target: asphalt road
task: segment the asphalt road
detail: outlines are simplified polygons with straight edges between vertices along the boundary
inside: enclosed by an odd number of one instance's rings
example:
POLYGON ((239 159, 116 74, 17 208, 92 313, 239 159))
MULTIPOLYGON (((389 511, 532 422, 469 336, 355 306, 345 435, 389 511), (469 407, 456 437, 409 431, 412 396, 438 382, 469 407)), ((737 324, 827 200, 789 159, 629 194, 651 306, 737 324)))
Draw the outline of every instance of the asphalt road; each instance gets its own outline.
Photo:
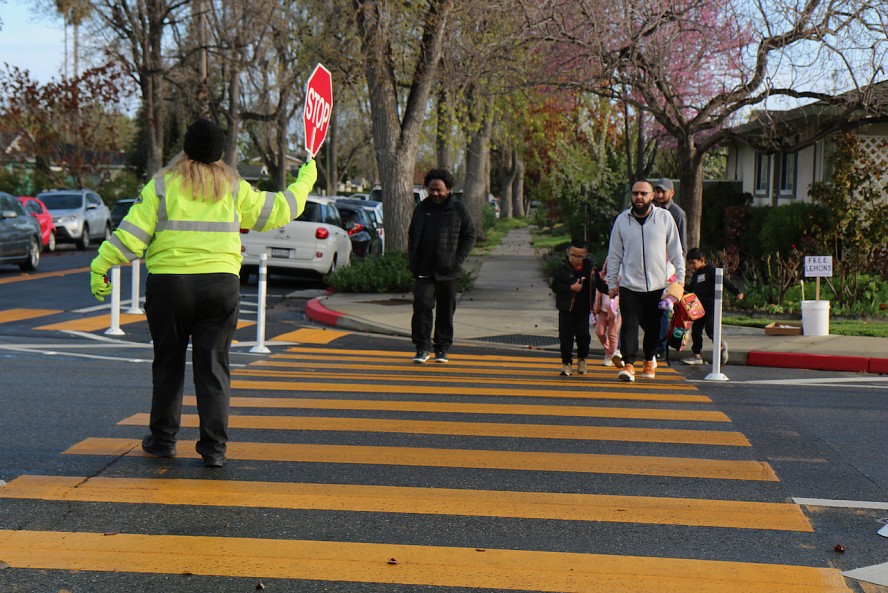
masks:
POLYGON ((302 314, 305 299, 321 290, 317 282, 274 277, 269 287, 268 340, 287 338, 267 355, 249 352, 256 335, 255 286, 243 288, 241 328, 232 352, 233 382, 231 462, 223 470, 204 470, 193 452, 193 401, 186 399, 178 459, 159 460, 142 456, 138 448, 149 406, 151 345, 144 320, 127 319, 122 337, 109 337, 93 320, 109 313, 89 295, 86 268, 93 254, 67 250, 43 258, 39 274, 25 278, 13 268, 0 268, 0 481, 0 581, 0 592, 243 592, 256 590, 297 592, 536 591, 872 592, 885 590, 839 576, 841 571, 885 563, 888 540, 875 534, 888 517, 888 451, 884 438, 888 417, 888 378, 746 367, 728 367, 729 383, 702 382, 706 371, 691 367, 660 371, 656 381, 625 386, 594 367, 586 377, 559 378, 557 354, 484 346, 454 352, 448 365, 412 365, 410 344, 402 339, 336 332, 312 325, 302 314), (881 502, 882 508, 855 508, 857 503, 881 502))

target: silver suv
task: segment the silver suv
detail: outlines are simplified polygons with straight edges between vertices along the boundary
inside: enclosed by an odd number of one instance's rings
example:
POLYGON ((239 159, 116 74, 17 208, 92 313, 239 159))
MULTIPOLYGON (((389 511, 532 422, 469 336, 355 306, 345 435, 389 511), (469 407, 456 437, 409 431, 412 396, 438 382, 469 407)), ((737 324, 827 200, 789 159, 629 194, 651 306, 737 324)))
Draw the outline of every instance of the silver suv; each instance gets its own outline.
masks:
POLYGON ((52 216, 57 230, 57 241, 75 243, 79 249, 85 249, 89 247, 92 239, 103 240, 109 238, 111 233, 110 211, 97 193, 91 190, 82 189, 80 190, 53 190, 40 193, 36 197, 42 201, 52 216))

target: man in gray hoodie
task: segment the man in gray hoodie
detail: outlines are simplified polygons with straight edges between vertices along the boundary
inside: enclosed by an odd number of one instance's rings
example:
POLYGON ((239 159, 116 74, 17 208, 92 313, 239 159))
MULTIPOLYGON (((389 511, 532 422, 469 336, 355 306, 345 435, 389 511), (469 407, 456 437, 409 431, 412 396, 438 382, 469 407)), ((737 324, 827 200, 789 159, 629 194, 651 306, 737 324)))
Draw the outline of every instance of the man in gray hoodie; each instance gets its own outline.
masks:
POLYGON ((658 306, 668 282, 667 260, 673 264, 677 278, 684 278, 685 263, 678 231, 673 217, 667 210, 653 207, 654 188, 649 181, 638 181, 632 186, 631 207, 617 215, 611 232, 607 262, 609 294, 612 298, 619 295, 622 320, 620 338, 623 366, 618 375, 619 380, 635 381, 635 365, 638 348, 638 331, 640 325, 644 332, 643 346, 644 362, 642 377, 655 378, 654 354, 659 338, 661 312, 658 306))

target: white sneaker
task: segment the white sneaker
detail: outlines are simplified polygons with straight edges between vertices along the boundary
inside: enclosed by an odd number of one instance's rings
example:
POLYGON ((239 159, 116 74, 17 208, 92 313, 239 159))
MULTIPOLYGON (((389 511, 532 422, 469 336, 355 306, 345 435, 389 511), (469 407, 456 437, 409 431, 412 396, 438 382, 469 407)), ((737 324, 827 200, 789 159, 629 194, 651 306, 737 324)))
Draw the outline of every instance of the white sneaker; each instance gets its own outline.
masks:
POLYGON ((577 370, 578 374, 584 375, 587 371, 587 364, 586 359, 579 359, 578 361, 577 370))
POLYGON ((722 341, 721 348, 721 364, 725 365, 728 361, 729 357, 728 345, 726 341, 722 341))
POLYGON ((603 366, 608 367, 613 367, 615 366, 613 361, 611 357, 606 354, 605 353, 603 360, 603 366))
POLYGON ((616 368, 623 368, 625 365, 621 354, 618 349, 614 354, 611 359, 613 364, 616 368))
POLYGON ((571 365, 569 364, 564 364, 563 366, 562 364, 562 369, 560 374, 563 376, 570 376, 571 374, 571 365))
POLYGON ((702 355, 697 354, 686 358, 682 360, 683 363, 689 365, 700 365, 704 364, 704 359, 703 361, 702 355))

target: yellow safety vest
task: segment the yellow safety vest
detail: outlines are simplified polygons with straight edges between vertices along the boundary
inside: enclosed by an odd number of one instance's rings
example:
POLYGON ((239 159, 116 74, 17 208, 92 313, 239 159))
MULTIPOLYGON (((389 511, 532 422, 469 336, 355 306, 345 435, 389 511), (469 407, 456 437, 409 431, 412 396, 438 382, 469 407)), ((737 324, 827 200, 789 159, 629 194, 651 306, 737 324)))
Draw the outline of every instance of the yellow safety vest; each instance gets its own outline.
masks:
POLYGON ((298 179, 283 192, 274 193, 254 190, 246 181, 240 180, 230 199, 223 199, 213 202, 194 199, 181 189, 181 180, 178 176, 158 175, 142 189, 140 197, 110 238, 99 247, 99 255, 113 266, 139 258, 145 253, 146 267, 151 274, 239 273, 242 259, 240 229, 265 231, 282 226, 294 219, 303 211, 307 195, 314 183, 315 174, 298 179))

